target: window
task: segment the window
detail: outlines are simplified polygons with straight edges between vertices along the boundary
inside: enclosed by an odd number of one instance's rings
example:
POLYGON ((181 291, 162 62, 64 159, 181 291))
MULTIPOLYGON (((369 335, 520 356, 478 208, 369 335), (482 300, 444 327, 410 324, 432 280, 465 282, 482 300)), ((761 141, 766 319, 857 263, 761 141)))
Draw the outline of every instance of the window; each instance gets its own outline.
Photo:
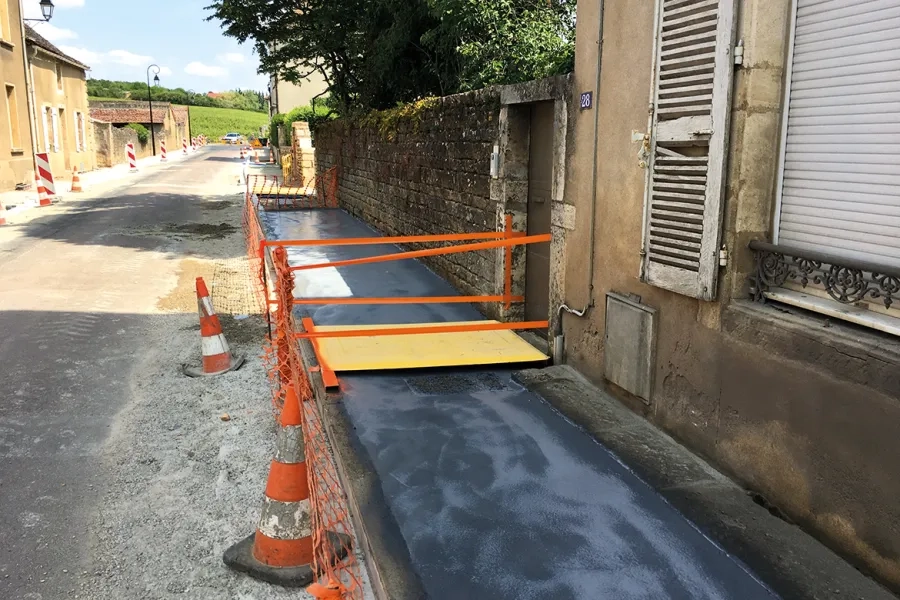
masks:
POLYGON ((51 139, 52 143, 51 148, 53 152, 59 152, 59 113, 54 109, 48 107, 47 110, 50 116, 51 126, 51 139))
POLYGON ((7 1, 0 1, 0 39, 11 41, 11 33, 10 28, 11 24, 8 9, 7 1))
POLYGON ((44 106, 42 112, 42 117, 44 144, 44 152, 51 152, 50 137, 50 129, 52 120, 50 107, 44 106))
POLYGON ((18 110, 15 86, 7 84, 5 87, 6 94, 7 114, 9 123, 10 139, 10 144, 13 149, 21 149, 21 139, 20 135, 18 110))
POLYGON ((653 113, 649 139, 646 146, 648 168, 644 212, 644 226, 641 279, 649 284, 703 300, 713 300, 716 295, 728 132, 729 124, 733 67, 732 50, 735 34, 735 0, 723 0, 710 8, 686 7, 686 3, 658 0, 652 100, 653 113))
POLYGON ((900 130, 900 89, 898 82, 897 52, 900 23, 900 0, 886 0, 878 3, 848 2, 837 8, 798 9, 794 18, 783 133, 775 231, 776 243, 804 250, 822 252, 844 259, 854 259, 896 268, 900 266, 900 149, 897 143, 900 130))
POLYGON ((66 118, 66 113, 63 107, 58 107, 57 126, 59 132, 56 151, 59 152, 64 152, 68 142, 68 124, 66 118))
POLYGON ((80 112, 74 112, 75 138, 76 152, 86 151, 85 125, 84 120, 84 114, 80 112))
POLYGON ((63 75, 62 66, 60 63, 56 63, 55 66, 56 74, 57 88, 59 93, 63 93, 64 90, 63 85, 63 75))

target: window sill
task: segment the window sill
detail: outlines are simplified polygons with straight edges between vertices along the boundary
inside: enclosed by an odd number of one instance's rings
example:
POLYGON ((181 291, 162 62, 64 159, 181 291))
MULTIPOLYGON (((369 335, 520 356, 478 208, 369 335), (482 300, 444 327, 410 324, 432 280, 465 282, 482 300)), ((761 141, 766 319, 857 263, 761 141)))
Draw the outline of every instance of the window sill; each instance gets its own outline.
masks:
POLYGON ((8 50, 12 50, 16 47, 13 43, 8 41, 4 39, 0 39, 0 47, 4 48, 8 50))
POLYGON ((893 317, 851 305, 847 305, 831 301, 820 297, 791 290, 778 288, 764 292, 764 296, 768 299, 832 317, 895 336, 900 337, 900 318, 893 317))
POLYGON ((24 155, 26 151, 22 148, 12 148, 10 151, 12 155, 24 155))

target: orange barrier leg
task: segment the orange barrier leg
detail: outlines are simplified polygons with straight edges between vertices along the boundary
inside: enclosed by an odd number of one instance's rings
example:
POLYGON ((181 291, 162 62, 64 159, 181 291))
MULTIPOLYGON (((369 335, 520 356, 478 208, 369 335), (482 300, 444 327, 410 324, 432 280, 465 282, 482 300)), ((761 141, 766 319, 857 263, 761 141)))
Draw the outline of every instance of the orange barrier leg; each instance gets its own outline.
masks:
MULTIPOLYGON (((326 389, 331 389, 339 387, 339 381, 334 371, 332 370, 324 359, 317 342, 315 338, 312 338, 311 341, 316 355, 324 385, 326 389)), ((305 316, 301 321, 305 331, 311 333, 316 333, 315 326, 311 318, 305 316)))

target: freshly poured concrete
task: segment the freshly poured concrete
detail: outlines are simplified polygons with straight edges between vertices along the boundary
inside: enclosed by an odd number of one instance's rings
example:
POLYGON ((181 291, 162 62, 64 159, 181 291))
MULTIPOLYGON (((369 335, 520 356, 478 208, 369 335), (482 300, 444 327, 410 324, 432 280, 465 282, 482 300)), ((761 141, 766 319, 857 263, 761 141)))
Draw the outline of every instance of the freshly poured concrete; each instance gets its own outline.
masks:
MULTIPOLYGON (((450 372, 342 376, 343 403, 358 437, 378 473, 385 499, 410 552, 411 559, 430 598, 579 599, 752 599, 776 597, 603 448, 539 398, 511 381, 508 372, 458 369, 450 372)), ((373 296, 453 294, 452 288, 418 262, 406 261, 298 273, 297 290, 305 294, 373 296)), ((309 309, 317 324, 330 325, 471 320, 479 314, 467 305, 430 305, 426 306, 339 306, 309 309)), ((270 239, 336 238, 375 235, 368 227, 341 211, 267 213, 261 217, 270 239)), ((291 249, 290 258, 293 265, 392 252, 390 246, 291 249)))

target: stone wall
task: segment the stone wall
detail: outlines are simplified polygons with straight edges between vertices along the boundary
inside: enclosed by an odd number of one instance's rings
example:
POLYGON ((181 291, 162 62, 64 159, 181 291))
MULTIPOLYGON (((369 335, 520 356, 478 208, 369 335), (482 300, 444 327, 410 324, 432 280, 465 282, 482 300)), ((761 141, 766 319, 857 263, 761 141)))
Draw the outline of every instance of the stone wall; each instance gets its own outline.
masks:
MULTIPOLYGON (((133 130, 125 127, 121 128, 113 126, 112 124, 94 121, 93 126, 94 144, 96 156, 96 163, 99 168, 109 167, 126 162, 125 144, 130 142, 134 144, 137 159, 152 155, 151 142, 143 143, 138 141, 137 133, 133 130)), ((157 135, 162 134, 162 126, 155 126, 157 135)))
MULTIPOLYGON (((353 123, 341 120, 321 125, 315 132, 316 166, 319 173, 335 165, 339 166, 338 198, 341 206, 386 235, 414 235, 493 231, 498 227, 499 204, 491 195, 490 158, 498 133, 500 94, 498 87, 423 102, 401 109, 396 109, 353 123)), ((496 294, 496 267, 500 252, 488 251, 447 255, 428 259, 427 264, 465 295, 496 294)), ((495 316, 497 305, 483 307, 487 314, 495 316)))

